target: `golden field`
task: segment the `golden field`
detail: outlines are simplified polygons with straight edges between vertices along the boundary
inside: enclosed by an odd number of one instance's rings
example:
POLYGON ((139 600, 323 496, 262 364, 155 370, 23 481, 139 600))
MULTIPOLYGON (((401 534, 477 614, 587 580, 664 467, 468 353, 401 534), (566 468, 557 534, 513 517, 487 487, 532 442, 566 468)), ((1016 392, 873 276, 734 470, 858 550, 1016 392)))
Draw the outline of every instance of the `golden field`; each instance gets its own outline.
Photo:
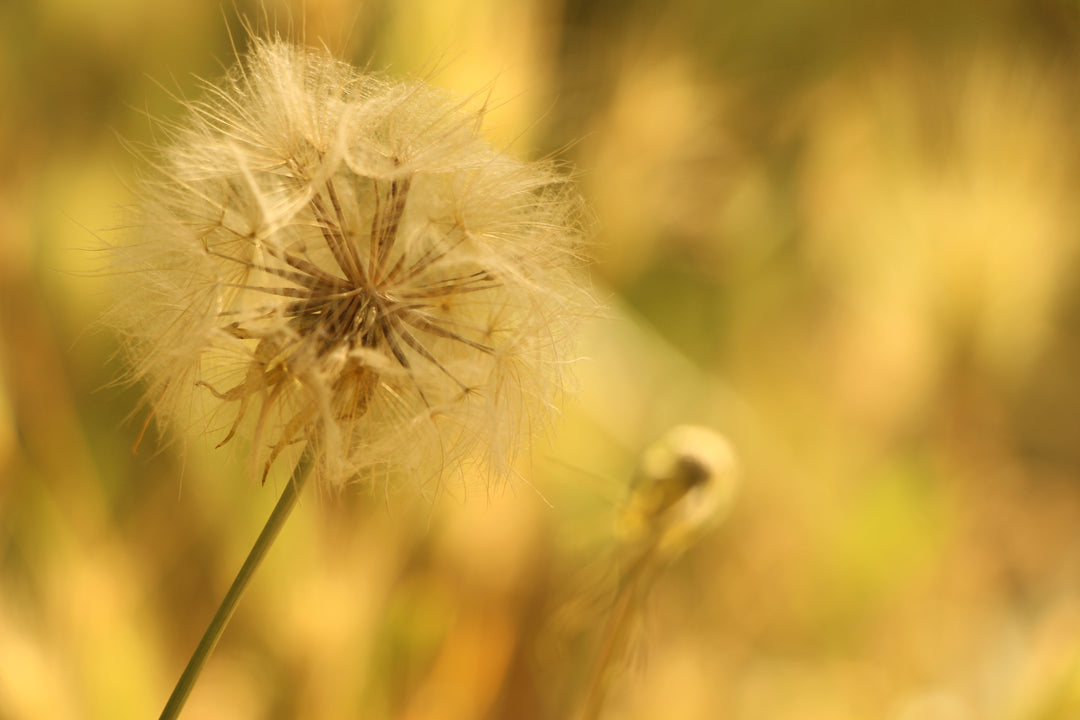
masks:
POLYGON ((221 436, 141 436, 140 388, 124 385, 118 338, 101 318, 116 301, 101 250, 120 230, 139 163, 127 145, 152 141, 157 119, 178 118, 180 98, 198 97, 199 78, 217 79, 247 41, 238 16, 329 49, 355 64, 423 78, 459 94, 489 93, 488 136, 521 157, 554 157, 572 166, 595 221, 593 284, 608 310, 584 327, 575 395, 565 403, 554 440, 536 444, 519 477, 491 485, 467 477, 437 494, 408 482, 307 492, 247 593, 183 713, 186 718, 575 719, 618 598, 621 546, 615 523, 642 451, 675 424, 696 423, 722 431, 740 455, 740 492, 725 522, 660 571, 630 609, 634 622, 599 716, 647 720, 1057 720, 1080 715, 1080 142, 1080 7, 1062 0, 911 2, 626 3, 525 0, 250 3, 18 0, 0 5, 0 517, 0 719, 155 718, 287 478, 251 479, 239 445, 214 450, 221 436))

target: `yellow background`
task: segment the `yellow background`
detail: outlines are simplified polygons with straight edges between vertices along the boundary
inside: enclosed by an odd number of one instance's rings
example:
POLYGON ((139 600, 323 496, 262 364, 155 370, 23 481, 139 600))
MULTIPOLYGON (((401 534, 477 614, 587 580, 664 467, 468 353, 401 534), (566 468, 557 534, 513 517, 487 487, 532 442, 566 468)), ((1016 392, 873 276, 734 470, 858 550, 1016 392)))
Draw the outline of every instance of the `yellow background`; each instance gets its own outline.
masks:
POLYGON ((1067 0, 926 1, 504 0, 308 1, 302 5, 120 0, 17 0, 0 4, 0 719, 154 718, 281 488, 280 475, 260 488, 246 477, 242 459, 198 436, 170 442, 151 433, 132 454, 144 417, 130 415, 140 389, 122 386, 116 338, 99 320, 111 300, 100 247, 118 233, 136 163, 123 144, 153 138, 152 117, 175 118, 202 78, 219 77, 246 40, 237 13, 372 67, 428 78, 461 94, 491 91, 490 136, 525 157, 555 156, 572 164, 597 220, 595 283, 610 312, 586 328, 577 399, 567 406, 556 442, 537 446, 525 483, 428 500, 380 490, 308 494, 260 571, 191 699, 186 718, 567 718, 578 707, 615 583, 613 519, 641 449, 677 422, 706 423, 727 434, 742 458, 742 492, 728 521, 658 577, 605 708, 612 719, 1047 720, 1080 716, 1080 173, 1080 8, 1067 0))

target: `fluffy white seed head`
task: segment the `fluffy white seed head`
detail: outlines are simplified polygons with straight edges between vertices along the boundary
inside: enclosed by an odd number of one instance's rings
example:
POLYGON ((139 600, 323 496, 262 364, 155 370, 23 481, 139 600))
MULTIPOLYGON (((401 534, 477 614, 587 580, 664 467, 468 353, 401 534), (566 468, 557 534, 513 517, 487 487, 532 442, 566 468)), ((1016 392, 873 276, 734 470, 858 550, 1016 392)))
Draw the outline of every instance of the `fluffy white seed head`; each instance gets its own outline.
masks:
POLYGON ((255 465, 264 474, 281 451, 306 444, 314 449, 321 476, 332 483, 400 469, 429 478, 472 458, 495 472, 504 472, 519 447, 546 424, 564 386, 570 341, 579 319, 596 309, 577 277, 583 210, 578 196, 550 165, 521 162, 491 147, 480 134, 481 113, 420 82, 400 82, 360 71, 325 54, 278 41, 254 40, 251 53, 200 101, 189 103, 187 118, 167 130, 143 189, 137 229, 116 254, 128 284, 115 316, 126 333, 135 378, 148 385, 147 403, 160 420, 187 423, 202 416, 223 445, 239 433, 249 433, 255 465))

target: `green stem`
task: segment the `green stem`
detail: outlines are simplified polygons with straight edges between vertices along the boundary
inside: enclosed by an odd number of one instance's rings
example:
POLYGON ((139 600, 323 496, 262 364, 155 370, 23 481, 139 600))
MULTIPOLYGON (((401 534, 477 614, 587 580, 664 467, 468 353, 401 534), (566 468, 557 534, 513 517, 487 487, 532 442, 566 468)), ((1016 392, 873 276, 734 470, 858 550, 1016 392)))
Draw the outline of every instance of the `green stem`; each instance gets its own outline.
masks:
POLYGON ((160 720, 173 720, 178 716, 210 655, 216 646, 244 591, 254 573, 276 538, 296 503, 298 496, 310 473, 312 458, 309 451, 305 450, 266 523, 199 643, 160 716, 160 720))

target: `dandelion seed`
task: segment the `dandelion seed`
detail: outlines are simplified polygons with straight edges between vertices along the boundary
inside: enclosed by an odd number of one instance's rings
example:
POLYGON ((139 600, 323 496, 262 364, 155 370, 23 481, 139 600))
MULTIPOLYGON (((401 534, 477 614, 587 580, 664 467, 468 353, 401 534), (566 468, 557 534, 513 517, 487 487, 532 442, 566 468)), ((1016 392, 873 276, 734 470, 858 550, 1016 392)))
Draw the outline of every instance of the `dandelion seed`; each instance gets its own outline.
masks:
POLYGON ((117 253, 132 282, 116 315, 128 335, 134 377, 148 385, 147 405, 160 421, 185 423, 202 414, 222 446, 244 433, 251 437, 255 471, 264 477, 279 455, 293 446, 310 448, 320 476, 336 486, 353 477, 404 470, 424 479, 472 458, 492 472, 506 472, 521 442, 543 427, 563 388, 568 339, 592 302, 573 276, 579 257, 583 213, 579 198, 550 165, 520 162, 492 148, 479 133, 483 113, 419 82, 398 82, 359 71, 324 54, 278 41, 255 40, 246 61, 189 107, 187 119, 170 129, 145 188, 136 241, 117 253))

